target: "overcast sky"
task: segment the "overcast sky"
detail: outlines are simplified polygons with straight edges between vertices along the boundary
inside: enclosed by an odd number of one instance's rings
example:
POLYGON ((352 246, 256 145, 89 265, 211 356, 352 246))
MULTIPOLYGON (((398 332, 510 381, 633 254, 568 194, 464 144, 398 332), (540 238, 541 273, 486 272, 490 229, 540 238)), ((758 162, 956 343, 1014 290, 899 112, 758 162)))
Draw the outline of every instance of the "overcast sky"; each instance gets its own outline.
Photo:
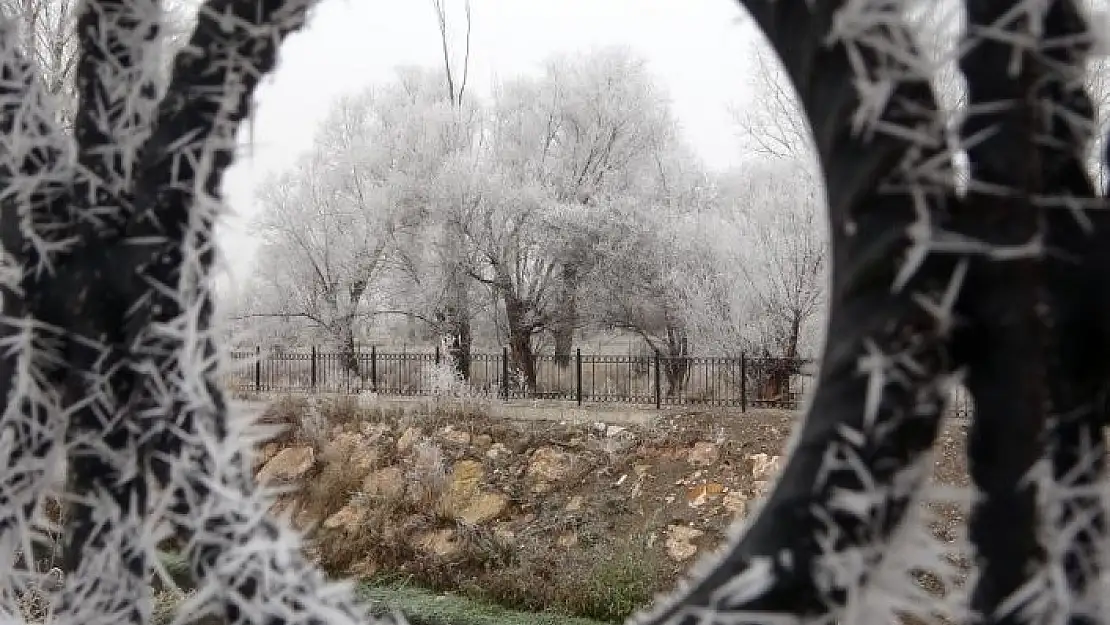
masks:
MULTIPOLYGON (((687 138, 712 168, 725 168, 739 159, 740 149, 727 107, 747 99, 750 43, 753 29, 734 0, 472 0, 473 27, 471 42, 470 88, 483 94, 493 81, 534 70, 549 55, 614 44, 625 44, 645 57, 654 73, 668 89, 687 138)), ((241 278, 249 268, 255 242, 247 226, 258 209, 253 195, 267 174, 289 166, 310 144, 317 125, 338 95, 390 80, 397 65, 442 66, 439 32, 431 0, 323 0, 306 30, 290 38, 283 47, 277 72, 259 89, 250 146, 230 171, 224 188, 236 217, 221 228, 221 238, 233 275, 241 278)), ((456 22, 462 25, 461 0, 444 0, 456 22)))

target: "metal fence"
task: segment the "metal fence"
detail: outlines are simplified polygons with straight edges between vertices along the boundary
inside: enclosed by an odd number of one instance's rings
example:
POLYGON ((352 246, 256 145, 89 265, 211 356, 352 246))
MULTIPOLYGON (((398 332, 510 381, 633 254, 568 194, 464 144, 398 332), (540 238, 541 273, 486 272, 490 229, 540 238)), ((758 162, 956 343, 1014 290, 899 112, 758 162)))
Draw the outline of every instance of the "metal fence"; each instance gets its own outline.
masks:
POLYGON ((506 349, 499 354, 472 353, 469 380, 461 385, 438 350, 433 353, 384 353, 373 349, 355 354, 356 367, 349 366, 349 355, 313 349, 307 352, 263 353, 259 350, 232 352, 235 364, 229 382, 233 389, 248 392, 308 392, 352 393, 367 391, 396 396, 422 396, 468 392, 503 399, 553 400, 595 404, 614 403, 663 406, 706 406, 797 408, 810 377, 807 371, 809 362, 799 359, 740 357, 715 357, 607 356, 582 354, 580 349, 568 358, 551 355, 535 355, 533 384, 524 379, 506 349))

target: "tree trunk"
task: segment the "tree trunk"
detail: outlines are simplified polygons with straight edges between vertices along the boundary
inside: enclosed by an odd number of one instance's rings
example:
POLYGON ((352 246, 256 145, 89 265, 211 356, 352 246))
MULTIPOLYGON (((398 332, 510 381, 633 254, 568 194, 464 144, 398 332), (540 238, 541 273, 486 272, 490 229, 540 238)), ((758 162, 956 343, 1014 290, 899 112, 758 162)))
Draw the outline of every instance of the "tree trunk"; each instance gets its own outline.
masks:
POLYGON ((464 380, 469 380, 470 376, 472 345, 472 332, 469 307, 469 298, 465 281, 461 279, 456 279, 451 286, 451 303, 445 308, 444 331, 448 333, 448 354, 458 375, 464 380))
POLYGON ((527 396, 535 392, 537 385, 537 374, 535 364, 535 357, 531 343, 532 331, 524 322, 525 305, 513 296, 507 294, 503 296, 509 335, 509 346, 512 363, 523 379, 527 396))
POLYGON ((562 279, 563 286, 562 309, 553 330, 555 361, 560 368, 568 368, 572 360, 574 333, 577 326, 577 305, 576 296, 579 278, 577 265, 571 261, 564 265, 562 279))
POLYGON ((341 365, 345 371, 356 377, 360 377, 360 372, 358 356, 355 343, 353 325, 349 320, 345 320, 339 329, 339 334, 338 339, 340 351, 340 359, 341 365))
MULTIPOLYGON (((571 324, 560 323, 553 330, 555 361, 559 367, 564 369, 568 368, 572 361, 575 327, 571 324)), ((569 304, 570 308, 575 306, 573 304, 569 304)))
POLYGON ((684 331, 674 328, 667 328, 667 353, 663 361, 663 368, 667 381, 667 396, 672 398, 681 395, 689 378, 690 367, 688 338, 684 331))

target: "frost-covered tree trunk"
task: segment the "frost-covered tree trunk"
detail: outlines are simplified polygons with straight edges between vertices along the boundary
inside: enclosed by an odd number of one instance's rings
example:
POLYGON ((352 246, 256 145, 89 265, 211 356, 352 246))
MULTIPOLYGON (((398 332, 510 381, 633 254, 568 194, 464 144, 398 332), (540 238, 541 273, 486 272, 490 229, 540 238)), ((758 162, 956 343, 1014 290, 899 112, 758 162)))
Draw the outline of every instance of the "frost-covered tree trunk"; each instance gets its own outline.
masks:
MULTIPOLYGON (((230 419, 218 378, 220 361, 212 328, 213 227, 221 206, 218 186, 233 157, 235 134, 261 78, 274 67, 281 40, 304 24, 311 0, 208 0, 186 47, 176 56, 166 91, 157 95, 153 81, 160 69, 160 4, 154 0, 85 0, 78 16, 77 105, 72 136, 59 128, 55 100, 46 93, 37 67, 23 54, 12 20, 0 23, 0 162, 3 323, 0 375, 5 407, 0 419, 0 561, 12 563, 15 550, 27 548, 36 513, 60 455, 68 458, 66 565, 70 572, 56 605, 55 622, 91 624, 146 623, 152 611, 149 578, 157 542, 173 534, 182 539, 194 578, 203 581, 193 611, 222 615, 230 623, 359 623, 368 620, 346 587, 333 587, 306 561, 292 532, 267 517, 268 498, 254 485, 240 424, 230 419)), ((6 566, 0 573, 1 621, 19 620, 12 601, 32 580, 6 566)))
POLYGON ((967 81, 969 112, 961 132, 970 162, 971 185, 954 221, 959 232, 978 241, 990 253, 974 255, 958 311, 972 321, 956 343, 969 369, 967 383, 975 401, 975 417, 968 441, 971 479, 978 495, 968 527, 981 577, 971 593, 971 608, 1001 622, 1017 622, 1046 605, 1076 623, 1103 622, 1086 613, 1097 604, 1091 585, 1100 573, 1100 550, 1105 547, 1106 518, 1100 502, 1091 489, 1101 479, 1107 462, 1103 428, 1108 416, 1102 399, 1110 383, 1110 354, 1106 353, 1110 223, 1087 171, 1086 158, 1094 127, 1093 105, 1084 87, 1084 71, 1092 37, 1079 5, 1071 0, 1014 3, 998 0, 968 0, 967 50, 959 64, 967 81))
POLYGON ((784 64, 810 124, 827 191, 833 272, 827 338, 816 395, 789 448, 790 457, 771 494, 740 534, 671 598, 639 620, 643 623, 891 623, 907 616, 984 624, 1106 622, 1102 562, 1107 551, 1105 504, 1098 482, 1105 474, 1106 391, 1110 385, 1110 237, 1106 200, 1097 196, 1084 162, 1093 129, 1091 104, 1083 88, 1083 69, 1091 40, 1084 14, 1072 0, 965 0, 969 23, 958 65, 968 83, 968 108, 961 131, 971 178, 961 183, 950 142, 952 124, 933 90, 936 66, 920 52, 903 3, 881 0, 805 1, 743 0, 784 64), (917 511, 948 388, 964 369, 976 406, 968 443, 972 483, 970 613, 908 583, 908 562, 940 562, 941 546, 914 532, 917 511))
MULTIPOLYGON (((455 239, 445 246, 444 270, 446 277, 444 299, 436 316, 439 320, 437 330, 448 347, 447 355, 457 374, 464 380, 469 380, 470 374, 472 343, 472 313, 469 288, 470 284, 465 267, 465 252, 455 239)), ((469 73, 472 14, 470 0, 464 0, 465 30, 464 54, 461 64, 461 73, 457 71, 458 65, 453 64, 450 52, 449 23, 448 12, 443 0, 432 0, 439 30, 442 49, 445 86, 449 102, 456 111, 460 111, 467 86, 469 73)), ((448 228, 455 238, 463 230, 452 222, 448 228)))

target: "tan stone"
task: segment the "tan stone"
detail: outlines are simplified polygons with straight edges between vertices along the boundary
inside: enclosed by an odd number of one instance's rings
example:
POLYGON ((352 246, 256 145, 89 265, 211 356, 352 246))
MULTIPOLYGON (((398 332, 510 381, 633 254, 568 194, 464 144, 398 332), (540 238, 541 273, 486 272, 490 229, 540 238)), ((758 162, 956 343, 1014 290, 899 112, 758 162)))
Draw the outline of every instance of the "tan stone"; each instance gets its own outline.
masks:
POLYGON ((745 515, 747 510, 747 502, 740 492, 733 491, 728 493, 723 497, 722 502, 723 507, 735 515, 745 515))
POLYGON ((256 452, 255 459, 259 466, 263 466, 277 455, 281 448, 280 445, 274 442, 270 442, 262 445, 256 452))
POLYGON ((551 491, 551 484, 565 480, 572 474, 576 463, 574 456, 566 452, 550 447, 542 447, 533 453, 527 472, 528 477, 536 482, 532 490, 538 493, 551 491))
POLYGON ((680 525, 669 525, 665 545, 668 555, 677 562, 685 561, 694 556, 697 552, 697 546, 691 542, 705 534, 703 531, 692 527, 680 525))
POLYGON ((284 449, 276 454, 273 458, 266 463, 258 474, 257 479, 260 484, 285 484, 301 480, 315 465, 316 460, 313 448, 309 446, 301 446, 284 449))
POLYGON ((367 511, 365 507, 359 505, 353 502, 350 502, 323 522, 324 529, 342 529, 349 532, 357 529, 365 520, 367 511))
POLYGON ((442 529, 422 533, 416 540, 416 546, 422 550, 442 558, 449 557, 459 552, 460 548, 456 532, 450 529, 442 529))
POLYGON ((380 469, 369 474, 362 483, 361 490, 367 496, 383 499, 399 499, 404 495, 405 487, 404 473, 400 467, 394 465, 380 469))
POLYGON ((485 470, 481 463, 473 460, 462 460, 455 463, 447 479, 447 489, 443 492, 441 502, 448 513, 457 517, 461 516, 463 512, 479 494, 482 481, 485 475, 485 470))
POLYGON ((493 520, 502 515, 508 506, 508 498, 498 493, 479 493, 471 499, 468 504, 456 515, 460 520, 470 525, 480 525, 493 520))
POLYGON ((447 426, 439 432, 439 437, 441 441, 449 445, 460 446, 468 446, 471 442, 471 436, 468 432, 457 430, 451 426, 447 426))
POLYGON ((584 497, 580 495, 575 495, 569 499, 565 509, 568 512, 575 512, 579 511, 583 508, 584 504, 584 497))
POLYGON ((708 482, 688 489, 687 494, 687 501, 689 506, 696 508, 703 506, 712 499, 717 497, 724 493, 724 488, 720 483, 708 482))
POLYGON ((398 452, 403 454, 408 452, 423 435, 423 431, 419 427, 411 426, 404 431, 396 444, 396 448, 398 452))
POLYGON ((491 436, 486 434, 480 434, 473 437, 473 445, 477 448, 483 450, 488 448, 492 445, 493 441, 491 436))
POLYGON ((647 476, 651 468, 651 465, 645 464, 637 464, 633 466, 634 472, 640 477, 642 478, 647 476))
POLYGON ((711 465, 717 461, 720 454, 718 446, 710 442, 698 441, 688 453, 687 460, 691 465, 700 466, 706 466, 711 465))
POLYGON ((364 475, 369 472, 378 461, 379 454, 377 449, 371 445, 367 439, 359 434, 345 431, 326 443, 323 454, 329 462, 341 463, 357 474, 364 475))
POLYGON ((342 461, 351 455, 355 450, 365 446, 365 442, 360 434, 352 432, 341 431, 335 436, 326 441, 322 455, 333 461, 342 461))
POLYGON ((748 456, 748 460, 752 463, 752 476, 754 480, 767 480, 775 476, 779 469, 781 462, 781 456, 773 456, 763 453, 759 453, 748 456))

